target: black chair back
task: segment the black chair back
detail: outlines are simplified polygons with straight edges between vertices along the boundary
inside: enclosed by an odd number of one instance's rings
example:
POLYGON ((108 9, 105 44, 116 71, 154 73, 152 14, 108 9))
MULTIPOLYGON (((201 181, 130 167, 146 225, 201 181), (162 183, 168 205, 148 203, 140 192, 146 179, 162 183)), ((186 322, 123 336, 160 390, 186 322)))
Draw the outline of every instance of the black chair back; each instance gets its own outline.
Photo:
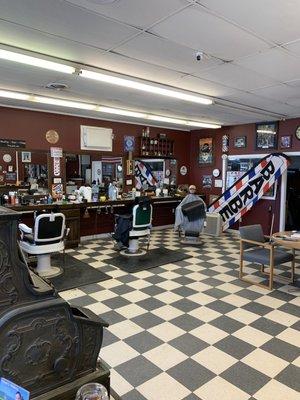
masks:
MULTIPOLYGON (((243 226, 239 228, 239 230, 241 239, 252 240, 258 242, 263 243, 266 241, 263 233, 262 226, 258 224, 254 225, 243 226)), ((257 245, 249 243, 244 242, 243 245, 244 250, 250 248, 257 247, 257 245)))
POLYGON ((51 213, 47 214, 41 214, 35 218, 34 233, 34 242, 40 245, 47 244, 51 244, 60 242, 64 238, 65 222, 65 218, 64 214, 60 213, 51 213))

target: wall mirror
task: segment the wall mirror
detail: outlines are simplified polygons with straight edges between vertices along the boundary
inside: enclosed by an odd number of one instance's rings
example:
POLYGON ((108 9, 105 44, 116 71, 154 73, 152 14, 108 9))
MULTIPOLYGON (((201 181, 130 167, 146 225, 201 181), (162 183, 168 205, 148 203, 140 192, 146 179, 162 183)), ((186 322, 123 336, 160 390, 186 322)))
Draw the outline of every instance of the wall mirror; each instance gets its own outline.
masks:
POLYGON ((72 154, 69 153, 65 154, 66 166, 66 171, 67 193, 83 185, 92 185, 94 181, 98 185, 108 186, 110 182, 116 181, 119 187, 122 188, 123 184, 123 161, 122 157, 118 157, 100 156, 96 154, 72 154))
POLYGON ((37 184, 39 188, 48 188, 48 156, 47 152, 26 150, 27 151, 17 151, 17 163, 18 167, 17 172, 19 182, 23 185, 28 185, 33 183, 37 184))
POLYGON ((169 186, 176 186, 177 182, 177 159, 149 158, 140 158, 135 160, 135 178, 136 188, 139 189, 142 187, 144 189, 148 189, 154 186, 158 187, 169 186))

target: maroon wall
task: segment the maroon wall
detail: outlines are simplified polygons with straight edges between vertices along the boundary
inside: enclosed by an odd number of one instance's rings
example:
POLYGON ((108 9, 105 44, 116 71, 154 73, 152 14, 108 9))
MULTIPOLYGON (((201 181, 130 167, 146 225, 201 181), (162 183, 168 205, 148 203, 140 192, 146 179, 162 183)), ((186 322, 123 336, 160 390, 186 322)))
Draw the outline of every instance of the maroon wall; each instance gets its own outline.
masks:
MULTIPOLYGON (((221 194, 221 189, 212 187, 211 189, 202 188, 202 179, 203 175, 211 175, 214 168, 222 169, 222 136, 226 133, 229 137, 229 148, 228 155, 251 154, 260 154, 280 151, 286 154, 291 151, 300 151, 300 142, 295 135, 296 128, 300 125, 300 117, 285 121, 280 121, 278 127, 278 137, 277 146, 275 150, 260 149, 256 149, 256 145, 255 124, 249 124, 226 127, 216 131, 207 129, 205 130, 191 131, 190 154, 190 164, 191 168, 190 175, 190 181, 200 187, 200 191, 206 194, 207 198, 212 194, 221 194), (199 138, 213 137, 214 141, 214 159, 212 165, 199 165, 198 159, 199 153, 199 138), (292 135, 292 147, 288 149, 281 149, 280 142, 280 136, 292 135), (247 144, 246 148, 233 148, 234 138, 241 136, 247 136, 247 144)), ((273 212, 275 217, 274 231, 279 229, 280 201, 280 183, 279 181, 276 200, 261 200, 256 204, 255 208, 248 212, 243 218, 241 224, 246 225, 254 223, 262 223, 265 233, 269 233, 273 212)))
MULTIPOLYGON (((45 139, 45 133, 51 129, 55 130, 59 133, 60 137, 59 141, 53 146, 62 147, 64 151, 72 153, 93 153, 89 152, 80 151, 80 125, 98 126, 112 128, 115 136, 113 144, 113 151, 103 153, 103 155, 110 156, 108 155, 123 156, 123 139, 125 135, 136 136, 136 150, 134 156, 139 155, 139 142, 138 137, 142 137, 142 132, 143 126, 123 123, 100 120, 64 115, 2 107, 0 109, 0 138, 22 139, 26 141, 26 149, 31 150, 48 150, 51 146, 45 139)), ((190 133, 188 132, 162 128, 150 127, 150 137, 155 137, 162 132, 167 134, 168 139, 174 140, 174 156, 178 161, 178 171, 181 165, 189 166, 189 157, 190 145, 189 143, 190 133)), ((178 183, 189 183, 189 174, 184 177, 178 175, 178 183)))

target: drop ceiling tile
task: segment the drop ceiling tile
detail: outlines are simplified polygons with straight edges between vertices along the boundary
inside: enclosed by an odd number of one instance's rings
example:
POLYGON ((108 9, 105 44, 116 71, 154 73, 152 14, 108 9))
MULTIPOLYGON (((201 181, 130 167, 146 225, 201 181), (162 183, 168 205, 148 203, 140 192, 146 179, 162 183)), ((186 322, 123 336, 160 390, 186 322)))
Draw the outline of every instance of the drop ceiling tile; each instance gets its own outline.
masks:
POLYGON ((100 16, 73 6, 68 3, 57 0, 48 1, 30 0, 26 0, 26 7, 24 7, 24 1, 18 0, 2 1, 0 2, 1 10, 1 18, 17 24, 23 25, 29 29, 36 29, 36 35, 43 33, 55 36, 58 41, 62 38, 68 39, 78 43, 84 43, 95 48, 107 49, 137 33, 138 30, 119 23, 110 21, 106 18, 100 16))
POLYGON ((200 62, 196 60, 196 50, 155 36, 148 33, 138 36, 116 49, 117 52, 136 59, 146 62, 186 73, 200 74, 203 70, 204 71, 223 62, 212 58, 205 57, 200 62))
POLYGON ((185 75, 187 76, 182 76, 173 83, 178 87, 180 87, 183 89, 194 91, 201 94, 214 97, 220 97, 234 93, 236 94, 240 91, 230 87, 218 83, 203 79, 199 78, 195 76, 185 75))
POLYGON ((227 63, 213 68, 208 71, 205 71, 201 74, 201 78, 206 79, 232 87, 236 89, 243 90, 248 90, 253 89, 264 86, 271 85, 277 82, 273 79, 256 72, 250 70, 246 68, 235 65, 231 63, 227 63))
POLYGON ((268 98, 274 101, 275 100, 283 103, 287 103, 292 104, 289 100, 299 96, 299 89, 290 85, 285 84, 282 84, 278 85, 268 87, 262 88, 250 91, 254 94, 268 98))
POLYGON ((103 4, 103 2, 96 0, 68 0, 69 3, 83 7, 119 21, 135 26, 143 28, 150 26, 156 21, 159 20, 180 9, 188 4, 186 1, 180 0, 135 0, 117 1, 111 4, 103 4))
POLYGON ((292 41, 300 38, 299 23, 300 4, 298 0, 287 0, 283 1, 265 0, 245 0, 241 1, 231 0, 222 1, 218 0, 201 0, 201 4, 242 26, 246 27, 262 37, 280 44, 292 41))
MULTIPOLYGON (((237 96, 236 95, 230 96, 224 96, 222 100, 227 100, 241 105, 258 108, 257 109, 259 115, 259 112, 271 115, 274 113, 273 118, 276 118, 276 114, 278 114, 277 118, 280 118, 280 115, 284 116, 288 114, 293 108, 288 105, 274 101, 274 99, 265 98, 251 93, 242 93, 237 96)), ((254 109, 252 111, 256 112, 254 109)))
POLYGON ((239 66, 247 68, 259 73, 263 74, 278 81, 284 82, 289 80, 298 79, 300 78, 300 58, 293 57, 292 55, 285 51, 277 48, 272 49, 259 54, 243 58, 234 62, 239 66))
MULTIPOLYGON (((297 56, 300 56, 300 38, 299 40, 295 41, 292 43, 284 45, 285 48, 292 53, 297 56)), ((299 35, 300 37, 300 34, 299 35)))
POLYGON ((158 24, 151 30, 155 33, 161 36, 183 45, 201 50, 209 54, 226 60, 230 60, 258 52, 270 47, 265 42, 229 23, 206 12, 199 7, 193 7, 188 8, 158 24))

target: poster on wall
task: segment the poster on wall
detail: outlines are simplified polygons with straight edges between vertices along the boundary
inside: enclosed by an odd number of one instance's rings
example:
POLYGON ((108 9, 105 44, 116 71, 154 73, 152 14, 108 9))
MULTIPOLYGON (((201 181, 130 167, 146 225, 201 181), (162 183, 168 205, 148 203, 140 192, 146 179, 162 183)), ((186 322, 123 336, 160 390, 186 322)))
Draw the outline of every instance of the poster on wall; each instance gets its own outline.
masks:
POLYGON ((132 152, 134 151, 135 143, 135 137, 133 136, 125 136, 124 139, 124 151, 127 152, 132 152))
POLYGON ((199 164, 212 164, 213 160, 213 140, 210 136, 210 138, 200 138, 199 141, 199 164))
POLYGON ((209 188, 209 190, 212 186, 212 175, 203 175, 202 180, 202 187, 205 188, 209 188))
POLYGON ((0 399, 9 400, 29 400, 30 396, 30 392, 8 380, 4 378, 0 378, 0 399))
POLYGON ((95 181, 97 182, 95 183, 102 183, 102 161, 92 161, 92 182, 95 181))

